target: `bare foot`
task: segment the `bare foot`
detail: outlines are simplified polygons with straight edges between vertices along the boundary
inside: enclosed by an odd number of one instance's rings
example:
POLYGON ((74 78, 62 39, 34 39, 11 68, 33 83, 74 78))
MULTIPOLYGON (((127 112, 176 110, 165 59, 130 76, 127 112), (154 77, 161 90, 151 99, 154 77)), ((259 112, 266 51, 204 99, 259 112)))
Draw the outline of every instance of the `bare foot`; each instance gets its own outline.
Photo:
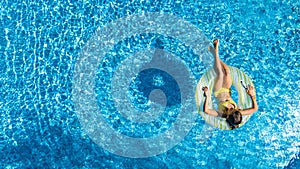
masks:
POLYGON ((215 47, 210 46, 209 45, 208 50, 213 54, 217 53, 218 51, 219 40, 217 39, 216 38, 213 42, 213 46, 215 47))
POLYGON ((214 48, 217 49, 218 49, 219 41, 220 40, 216 39, 213 41, 214 48))

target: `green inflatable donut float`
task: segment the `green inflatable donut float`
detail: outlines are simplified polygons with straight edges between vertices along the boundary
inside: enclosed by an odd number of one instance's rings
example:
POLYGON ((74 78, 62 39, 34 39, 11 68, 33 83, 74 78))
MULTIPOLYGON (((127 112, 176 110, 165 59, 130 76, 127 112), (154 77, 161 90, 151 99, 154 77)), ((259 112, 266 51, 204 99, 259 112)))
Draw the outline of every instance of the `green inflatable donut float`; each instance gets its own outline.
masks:
MULTIPOLYGON (((207 123, 214 127, 218 128, 222 130, 231 130, 230 126, 227 123, 225 118, 217 117, 209 115, 203 112, 204 97, 203 94, 202 87, 207 86, 209 90, 210 96, 212 96, 212 91, 213 87, 216 76, 215 70, 211 69, 204 74, 199 81, 196 88, 196 92, 195 95, 197 108, 199 113, 207 123)), ((228 66, 230 70, 230 75, 233 81, 233 85, 237 91, 238 93, 238 102, 237 104, 239 109, 244 109, 252 107, 252 101, 251 99, 245 91, 245 90, 241 82, 242 81, 246 84, 254 85, 250 78, 243 72, 237 68, 236 67, 228 66)), ((240 125, 239 124, 240 128, 242 126, 250 119, 251 115, 243 115, 243 119, 240 125)), ((217 105, 213 106, 213 103, 211 97, 208 98, 209 108, 217 110, 217 105)))

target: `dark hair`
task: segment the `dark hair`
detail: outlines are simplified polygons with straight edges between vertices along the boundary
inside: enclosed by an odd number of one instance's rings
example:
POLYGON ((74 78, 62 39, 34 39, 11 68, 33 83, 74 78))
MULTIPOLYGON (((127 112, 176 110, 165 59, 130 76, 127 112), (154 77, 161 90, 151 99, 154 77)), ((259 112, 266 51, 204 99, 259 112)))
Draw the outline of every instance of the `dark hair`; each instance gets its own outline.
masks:
POLYGON ((232 129, 238 128, 240 123, 242 122, 242 114, 238 111, 234 111, 234 112, 227 116, 226 121, 232 129))

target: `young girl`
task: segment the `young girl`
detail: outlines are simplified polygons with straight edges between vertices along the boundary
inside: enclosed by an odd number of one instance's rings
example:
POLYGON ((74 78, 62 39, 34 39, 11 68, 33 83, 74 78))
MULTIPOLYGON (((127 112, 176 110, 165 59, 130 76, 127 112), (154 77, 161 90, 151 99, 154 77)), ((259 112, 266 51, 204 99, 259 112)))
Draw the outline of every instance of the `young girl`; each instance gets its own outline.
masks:
POLYGON ((207 95, 208 87, 203 87, 204 94, 205 98, 203 110, 206 113, 213 116, 219 116, 226 119, 226 121, 232 129, 238 128, 240 123, 242 122, 242 115, 249 115, 253 113, 258 110, 258 107, 254 93, 253 86, 248 85, 246 89, 247 94, 251 97, 252 103, 252 107, 247 109, 242 110, 238 109, 237 104, 233 100, 231 96, 230 88, 232 84, 232 80, 230 76, 230 71, 228 67, 225 63, 220 60, 219 56, 218 47, 219 43, 218 39, 213 41, 214 47, 209 46, 209 50, 214 56, 214 70, 217 76, 214 85, 214 95, 217 100, 218 106, 218 110, 213 110, 208 108, 207 95))

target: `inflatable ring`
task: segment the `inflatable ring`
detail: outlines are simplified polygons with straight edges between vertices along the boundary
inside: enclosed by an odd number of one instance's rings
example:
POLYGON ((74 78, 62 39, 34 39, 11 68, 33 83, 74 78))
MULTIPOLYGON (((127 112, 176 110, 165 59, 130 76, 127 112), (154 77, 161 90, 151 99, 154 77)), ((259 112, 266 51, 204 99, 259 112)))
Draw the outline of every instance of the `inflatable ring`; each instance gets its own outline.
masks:
MULTIPOLYGON (((209 90, 209 93, 213 93, 212 92, 213 87, 216 76, 215 70, 211 69, 204 74, 199 81, 196 88, 196 92, 195 95, 197 108, 199 113, 207 123, 214 127, 224 130, 231 130, 230 126, 227 123, 225 118, 222 118, 209 115, 203 112, 204 97, 203 94, 202 87, 207 86, 209 90)), ((241 83, 241 81, 247 84, 254 86, 250 78, 243 72, 237 68, 230 66, 228 66, 230 70, 230 75, 233 81, 233 85, 237 91, 238 93, 238 104, 237 104, 239 109, 244 109, 252 107, 252 101, 251 99, 245 91, 244 87, 241 83)), ((239 125, 240 127, 243 125, 250 119, 251 115, 244 115, 241 124, 239 125)), ((214 105, 213 104, 211 97, 208 98, 209 108, 217 110, 217 105, 212 106, 214 105)), ((213 94, 209 94, 210 96, 213 94)))

